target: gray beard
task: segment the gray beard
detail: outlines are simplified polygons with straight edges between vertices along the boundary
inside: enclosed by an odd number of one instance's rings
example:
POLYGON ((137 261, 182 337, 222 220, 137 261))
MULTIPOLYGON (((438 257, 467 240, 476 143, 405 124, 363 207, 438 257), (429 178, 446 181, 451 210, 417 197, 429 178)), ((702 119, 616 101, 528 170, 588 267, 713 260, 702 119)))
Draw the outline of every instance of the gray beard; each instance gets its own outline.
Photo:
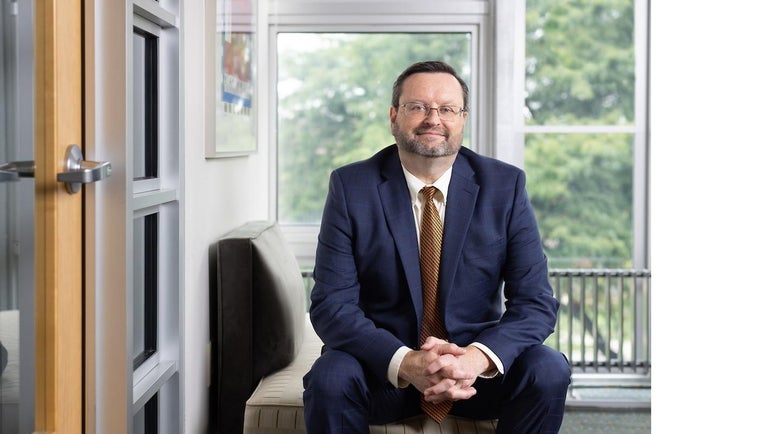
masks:
POLYGON ((415 140, 407 140, 409 141, 402 142, 400 146, 404 151, 425 157, 434 158, 442 157, 454 154, 454 153, 450 148, 447 142, 445 141, 438 147, 428 148, 422 144, 415 140))
POLYGON ((431 158, 436 158, 454 155, 459 151, 460 144, 458 142, 457 146, 452 146, 446 138, 439 146, 431 147, 426 146, 415 139, 407 139, 404 134, 400 133, 395 136, 398 147, 404 151, 421 156, 431 158))

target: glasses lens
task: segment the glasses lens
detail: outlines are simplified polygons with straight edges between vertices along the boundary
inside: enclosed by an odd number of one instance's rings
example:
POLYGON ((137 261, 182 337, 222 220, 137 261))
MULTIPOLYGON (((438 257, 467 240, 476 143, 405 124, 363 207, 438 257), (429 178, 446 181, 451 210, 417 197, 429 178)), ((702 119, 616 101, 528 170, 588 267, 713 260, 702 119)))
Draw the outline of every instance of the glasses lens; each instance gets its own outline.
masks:
POLYGON ((430 107, 426 105, 417 103, 405 103, 403 106, 407 115, 414 117, 428 117, 431 111, 435 110, 441 120, 455 120, 461 111, 459 108, 452 106, 448 106, 430 107))

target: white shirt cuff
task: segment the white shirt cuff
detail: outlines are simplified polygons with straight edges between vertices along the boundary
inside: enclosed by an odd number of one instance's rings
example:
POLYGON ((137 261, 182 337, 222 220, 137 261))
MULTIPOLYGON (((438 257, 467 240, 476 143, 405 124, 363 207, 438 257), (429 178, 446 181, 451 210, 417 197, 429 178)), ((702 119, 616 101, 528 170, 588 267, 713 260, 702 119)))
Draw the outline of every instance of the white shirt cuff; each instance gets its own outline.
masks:
POLYGON ((495 366, 495 367, 481 374, 480 377, 485 378, 493 378, 496 376, 504 373, 504 368, 502 362, 496 354, 490 349, 485 345, 474 341, 471 345, 476 347, 487 355, 491 360, 495 366))
POLYGON ((387 377, 389 382, 398 388, 404 388, 410 384, 404 380, 400 379, 398 375, 401 364, 405 356, 411 349, 405 346, 402 346, 395 352, 389 364, 388 369, 387 377))

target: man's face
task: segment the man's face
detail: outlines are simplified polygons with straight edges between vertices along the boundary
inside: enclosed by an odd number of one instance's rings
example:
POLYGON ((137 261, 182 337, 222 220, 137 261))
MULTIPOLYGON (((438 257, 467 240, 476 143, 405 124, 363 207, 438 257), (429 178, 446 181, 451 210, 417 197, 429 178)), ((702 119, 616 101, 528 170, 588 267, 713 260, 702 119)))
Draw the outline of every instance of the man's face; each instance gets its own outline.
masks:
MULTIPOLYGON (((463 112, 449 119, 439 119, 438 110, 430 110, 427 115, 409 115, 404 107, 390 108, 391 131, 400 150, 426 157, 439 157, 453 155, 458 152, 462 143, 464 127, 468 112, 463 112)), ((452 106, 459 108, 463 108, 463 95, 461 85, 450 73, 417 73, 410 76, 404 81, 402 93, 399 101, 399 105, 407 103, 420 103, 429 107, 452 106)))

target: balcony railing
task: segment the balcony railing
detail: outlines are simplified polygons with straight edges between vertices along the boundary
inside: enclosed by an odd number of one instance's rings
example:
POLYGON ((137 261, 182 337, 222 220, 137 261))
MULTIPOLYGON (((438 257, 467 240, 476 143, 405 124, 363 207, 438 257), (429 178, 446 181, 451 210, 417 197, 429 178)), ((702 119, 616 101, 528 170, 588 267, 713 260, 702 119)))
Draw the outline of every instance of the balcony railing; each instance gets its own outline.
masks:
MULTIPOLYGON (((564 353, 572 364, 573 374, 581 374, 581 377, 624 378, 649 383, 651 365, 650 352, 650 271, 627 269, 551 269, 549 275, 554 292, 561 305, 554 333, 546 340, 546 344, 564 353)), ((312 273, 306 270, 303 275, 308 293, 312 287, 312 273)))
POLYGON ((554 292, 561 305, 555 332, 545 343, 567 355, 572 364, 573 373, 588 374, 627 374, 641 379, 649 378, 651 366, 650 351, 650 271, 626 269, 554 269, 549 272, 554 292))

